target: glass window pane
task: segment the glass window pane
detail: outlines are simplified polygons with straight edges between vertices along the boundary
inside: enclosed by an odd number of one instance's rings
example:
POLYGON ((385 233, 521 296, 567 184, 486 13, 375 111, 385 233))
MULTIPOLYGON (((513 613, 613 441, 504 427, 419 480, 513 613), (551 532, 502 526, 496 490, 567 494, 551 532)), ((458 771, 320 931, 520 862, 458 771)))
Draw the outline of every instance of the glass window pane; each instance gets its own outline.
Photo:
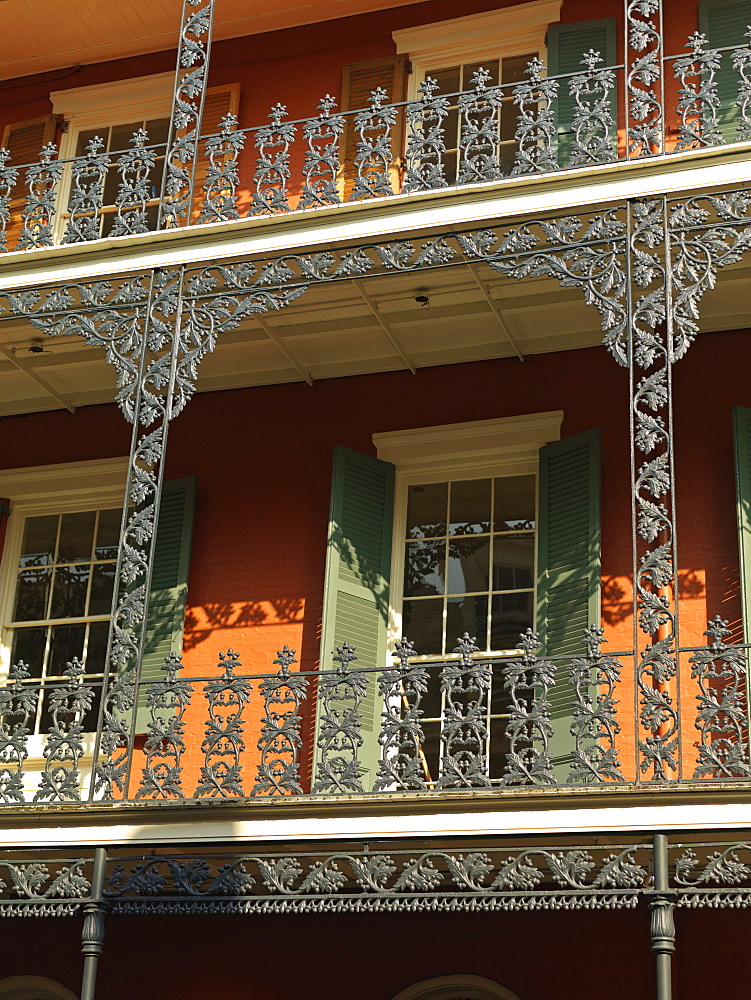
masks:
POLYGON ((96 517, 96 511, 86 511, 64 514, 62 518, 57 559, 58 563, 86 561, 91 560, 94 528, 96 517))
POLYGON ((17 587, 15 607, 13 615, 14 621, 32 621, 41 620, 47 617, 47 606, 52 573, 51 569, 36 568, 19 572, 17 587))
POLYGON ((79 617, 85 615, 86 598, 90 568, 89 564, 80 566, 58 567, 56 570, 49 618, 60 618, 79 617))
POLYGON ((442 536, 446 534, 446 519, 448 488, 448 483, 442 483, 410 486, 408 492, 407 527, 407 538, 422 538, 442 536))
POLYGON ((25 521, 20 560, 20 566, 37 566, 52 563, 54 558, 59 516, 57 514, 35 517, 28 517, 25 521))
POLYGON ((132 148, 130 141, 133 135, 141 126, 141 121, 135 121, 130 123, 113 126, 111 129, 111 135, 109 149, 113 152, 121 152, 132 148))
POLYGON ((447 591, 450 595, 489 590, 489 567, 490 541, 488 537, 482 538, 453 538, 449 544, 448 579, 447 591))
POLYGON ((531 475, 499 478, 495 480, 495 498, 494 531, 535 529, 535 477, 531 475))
POLYGON ((81 156, 84 152, 85 148, 91 140, 97 136, 102 137, 107 143, 109 132, 107 127, 101 128, 84 130, 78 134, 76 148, 76 156, 81 156))
POLYGON ((533 620, 534 598, 532 593, 518 593, 514 594, 494 595, 491 600, 491 630, 490 649, 497 650, 514 649, 518 647, 519 637, 529 628, 533 627, 533 620))
POLYGON ((13 631, 13 638, 11 656, 11 663, 16 664, 22 661, 25 663, 32 678, 40 678, 43 673, 47 636, 47 627, 33 627, 31 628, 20 628, 13 631))
POLYGON ((493 590, 529 589, 533 587, 534 553, 534 534, 523 535, 502 535, 494 538, 493 566, 493 590))
POLYGON ((94 558, 98 560, 109 559, 116 559, 122 513, 119 509, 100 510, 94 558))
POLYGON ((466 633, 475 640, 480 649, 487 649, 487 624, 488 598, 485 594, 480 596, 449 597, 447 601, 446 630, 446 653, 455 651, 458 639, 466 633))
POLYGON ((458 66, 441 69, 428 71, 427 75, 436 80, 439 86, 439 93, 444 95, 456 93, 461 89, 461 68, 458 66))
POLYGON ((169 126, 169 118, 146 120, 143 126, 147 132, 149 137, 148 145, 166 144, 168 138, 169 126))
POLYGON ((420 706, 423 713, 423 718, 440 718, 442 710, 442 698, 440 681, 441 675, 441 666, 432 667, 426 664, 426 668, 428 675, 428 690, 423 696, 420 706))
POLYGON ((444 573, 445 541, 420 541, 408 542, 406 546, 404 586, 404 597, 440 595, 444 593, 444 573))
POLYGON ((89 603, 88 614, 92 615, 109 614, 111 606, 116 564, 112 563, 95 564, 92 570, 92 582, 89 603))
POLYGON ((443 616, 443 603, 441 599, 431 599, 427 600, 404 601, 403 610, 402 635, 413 642, 416 653, 421 655, 438 654, 442 652, 443 616))
POLYGON ((423 725, 424 741, 422 746, 424 759, 423 766, 426 770, 425 778, 429 782, 435 782, 439 776, 439 765, 442 747, 440 738, 441 732, 441 722, 428 722, 423 725))
POLYGON ((517 83, 526 79, 526 70, 528 64, 538 53, 529 53, 524 55, 504 58, 502 61, 502 83, 505 84, 517 83))
POLYGON ((491 483, 490 479, 451 482, 449 533, 461 535, 482 533, 490 531, 491 483))
POLYGON ((107 170, 102 197, 104 207, 115 205, 120 178, 115 166, 113 165, 107 170))
POLYGON ((104 672, 109 626, 109 622, 94 622, 89 625, 89 632, 87 645, 85 666, 87 674, 100 674, 104 672))
POLYGON ((68 663, 77 658, 82 662, 86 629, 86 625, 82 623, 73 625, 60 625, 51 627, 50 646, 47 675, 59 676, 63 674, 68 663))
POLYGON ((507 719, 499 719, 490 721, 489 778, 500 778, 504 776, 507 762, 507 755, 510 751, 510 744, 506 734, 507 719))

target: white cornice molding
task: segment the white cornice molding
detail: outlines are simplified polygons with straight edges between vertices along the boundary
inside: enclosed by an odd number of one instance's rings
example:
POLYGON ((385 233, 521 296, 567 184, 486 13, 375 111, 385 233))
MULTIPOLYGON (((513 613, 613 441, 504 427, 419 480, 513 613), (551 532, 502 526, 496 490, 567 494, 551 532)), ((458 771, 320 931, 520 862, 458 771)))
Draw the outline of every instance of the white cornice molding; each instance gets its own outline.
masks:
POLYGON ((0 470, 0 496, 13 500, 19 498, 28 501, 36 498, 61 497, 86 491, 88 497, 95 491, 114 490, 124 491, 128 465, 127 456, 97 460, 0 470))
POLYGON ((112 123, 114 119, 134 117, 162 117, 170 113, 174 76, 173 72, 167 72, 107 83, 56 91, 50 94, 54 113, 76 121, 76 125, 85 125, 88 119, 92 119, 92 124, 112 123))
POLYGON ((559 440, 563 411, 555 410, 538 413, 380 433, 372 435, 378 458, 393 463, 400 473, 418 472, 427 469, 436 470, 436 463, 453 465, 470 461, 476 469, 488 463, 497 464, 499 457, 506 456, 515 462, 536 461, 539 448, 549 442, 559 440))
POLYGON ((510 56, 543 49, 547 25, 560 21, 561 0, 534 0, 506 8, 396 31, 391 34, 399 54, 408 54, 420 68, 450 64, 452 60, 469 61, 482 58, 490 52, 510 56))

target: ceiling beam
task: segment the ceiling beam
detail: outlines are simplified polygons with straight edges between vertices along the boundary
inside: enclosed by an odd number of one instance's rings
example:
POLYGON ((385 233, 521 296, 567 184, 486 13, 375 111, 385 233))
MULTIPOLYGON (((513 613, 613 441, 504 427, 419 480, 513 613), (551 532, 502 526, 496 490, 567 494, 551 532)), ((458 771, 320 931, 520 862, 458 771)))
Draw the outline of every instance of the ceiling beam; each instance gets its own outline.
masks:
POLYGON ((76 408, 71 402, 58 393, 58 391, 52 387, 46 379, 42 376, 25 360, 18 358, 14 352, 0 344, 0 353, 10 361, 13 366, 25 374, 61 404, 66 409, 71 413, 75 413, 76 408))
POLYGON ((416 367, 412 361, 405 352, 400 343, 397 337, 387 322, 382 315, 377 304, 364 289, 359 281, 355 280, 353 283, 369 308, 373 316, 376 320, 389 340, 392 346, 397 352, 404 364, 412 374, 416 374, 416 367))
POLYGON ((468 266, 479 288, 495 316, 502 333, 505 338, 511 345, 519 360, 524 362, 525 358, 514 337, 510 331, 506 322, 495 299, 491 296, 488 289, 478 273, 475 264, 471 263, 468 266))
POLYGON ((262 316, 256 314, 255 318, 260 326, 268 337, 284 355, 301 377, 309 386, 313 386, 313 379, 309 372, 306 371, 298 360, 268 323, 262 316))

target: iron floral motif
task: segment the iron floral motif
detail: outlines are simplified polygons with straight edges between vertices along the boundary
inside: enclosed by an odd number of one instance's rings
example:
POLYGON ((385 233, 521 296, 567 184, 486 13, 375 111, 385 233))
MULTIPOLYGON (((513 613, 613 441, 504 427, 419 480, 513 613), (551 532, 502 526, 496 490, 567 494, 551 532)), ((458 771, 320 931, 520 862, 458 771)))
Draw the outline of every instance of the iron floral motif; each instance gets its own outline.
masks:
POLYGON ((34 717, 38 702, 39 686, 25 683, 31 676, 28 666, 22 660, 11 666, 8 677, 9 684, 0 688, 0 803, 21 803, 25 801, 23 774, 24 762, 28 756, 28 739, 31 733, 29 723, 34 717))
POLYGON ((616 81, 614 70, 607 68, 597 68, 603 61, 600 53, 590 49, 583 57, 580 63, 586 67, 586 72, 573 76, 569 82, 569 90, 574 103, 572 123, 572 140, 569 165, 573 167, 614 161, 617 157, 615 146, 613 108, 616 81))
POLYGON ((0 148, 0 253, 7 252, 7 233, 11 218, 10 210, 12 194, 18 178, 19 171, 15 168, 8 165, 11 155, 8 149, 0 148))
POLYGON ((713 146, 723 142, 717 116, 720 104, 716 76, 721 64, 721 53, 706 49, 707 37, 696 31, 686 42, 691 54, 675 59, 674 70, 676 78, 680 81, 678 111, 681 118, 676 151, 713 146))
POLYGON ((299 754, 302 746, 300 704, 307 697, 308 677, 290 671, 291 664, 296 663, 295 652, 285 645, 278 653, 274 663, 281 667, 275 677, 264 679, 258 688, 264 700, 264 718, 257 746, 261 754, 261 759, 257 769, 257 781, 250 795, 280 795, 303 794, 299 772, 299 754))
POLYGON ((693 777, 698 779, 751 777, 751 767, 746 736, 748 722, 747 667, 747 650, 726 644, 725 640, 731 633, 727 622, 718 616, 709 623, 705 634, 709 640, 706 650, 694 652, 689 661, 692 665, 692 678, 698 681, 700 692, 697 697, 698 711, 695 724, 700 733, 699 754, 693 777))
POLYGON ((556 785, 548 745, 553 732, 549 691, 554 686, 557 668, 551 660, 538 658, 536 652, 542 645, 536 633, 529 629, 519 637, 523 656, 518 659, 512 659, 502 670, 504 686, 510 697, 506 733, 510 746, 503 781, 503 785, 537 784, 556 785))
POLYGON ((184 798, 180 762, 185 751, 184 732, 185 727, 184 714, 191 700, 192 686, 188 680, 178 677, 183 666, 181 656, 173 653, 166 657, 163 669, 165 677, 159 681, 140 682, 139 691, 146 689, 146 701, 151 717, 147 725, 147 736, 144 746, 146 761, 139 787, 134 798, 184 798))
POLYGON ((428 190, 447 187, 448 183, 445 177, 445 129, 443 124, 449 113, 449 100, 445 97, 435 95, 439 85, 435 79, 428 76, 418 89, 419 100, 407 103, 405 112, 407 135, 405 154, 405 170, 402 188, 402 193, 406 194, 421 190, 428 190))
POLYGON ((39 162, 30 166, 26 171, 26 183, 29 191, 22 214, 22 227, 16 249, 27 249, 54 245, 53 234, 58 188, 64 165, 57 157, 57 146, 51 142, 42 147, 39 162))
POLYGON ((345 129, 345 117, 340 114, 331 114, 336 105, 335 99, 327 94, 318 105, 319 114, 317 118, 309 119, 304 122, 302 132, 307 144, 303 169, 303 183, 299 208, 304 209, 339 204, 340 200, 337 180, 340 167, 340 142, 345 129))
POLYGON ((358 137, 354 160, 355 180, 348 201, 388 196, 394 194, 390 179, 390 167, 393 156, 392 151, 392 135, 397 119, 397 110, 395 106, 387 104, 388 94, 383 88, 379 87, 371 93, 368 108, 358 112, 354 118, 354 127, 358 137))
POLYGON ((489 736, 487 724, 488 702, 492 678, 492 665, 486 661, 473 659, 473 654, 480 651, 475 640, 466 633, 459 640, 454 652, 460 653, 459 663, 448 662, 442 667, 440 684, 444 699, 442 718, 440 776, 435 789, 463 787, 489 787, 487 745, 489 736))
POLYGON ((208 159, 208 165, 203 186, 204 197, 197 224, 212 222, 235 220, 241 217, 236 205, 236 194, 239 183, 238 160, 239 153, 244 147, 244 134, 237 131, 238 120, 234 114, 229 114, 220 120, 220 132, 205 139, 205 148, 208 159))
POLYGON ((424 790, 428 788, 422 754, 424 736, 420 722, 423 712, 419 704, 428 690, 429 678, 428 671, 423 664, 408 661, 417 654, 412 643, 405 638, 396 643, 395 648, 398 664, 383 671, 379 678, 379 694, 384 704, 379 740, 382 750, 374 791, 393 790, 424 790))
POLYGON ((568 782, 572 784, 589 784, 606 781, 624 781, 616 740, 621 728, 616 717, 616 689, 621 679, 622 666, 616 659, 602 656, 601 645, 606 642, 603 628, 592 626, 585 633, 587 656, 573 659, 570 667, 576 702, 571 728, 576 743, 568 782))
POLYGON ((94 695, 93 689, 83 683, 84 667, 75 657, 62 673, 68 682, 59 687, 51 686, 45 691, 45 700, 53 722, 43 752, 45 763, 38 789, 33 798, 34 802, 79 801, 81 779, 79 764, 84 753, 83 736, 84 730, 83 721, 86 714, 91 708, 94 695))
POLYGON ((316 744, 320 751, 316 765, 315 778, 312 793, 364 793, 365 789, 360 780, 364 771, 359 759, 359 751, 364 742, 360 733, 362 716, 360 709, 367 690, 368 676, 350 668, 350 663, 357 659, 354 647, 346 642, 337 651, 334 660, 340 666, 335 670, 323 670, 318 677, 318 696, 321 706, 316 744))
POLYGON ((225 653, 219 653, 219 666, 222 670, 222 676, 208 681, 204 688, 209 714, 201 749, 204 754, 204 763, 201 769, 199 782, 194 792, 194 797, 243 797, 241 757, 245 749, 243 712, 250 699, 252 685, 246 679, 236 677, 235 670, 240 667, 239 654, 230 649, 225 653))
POLYGON ((271 110, 268 116, 272 124, 257 131, 255 140, 258 156, 254 178, 255 190, 249 215, 276 215, 288 212, 287 183, 290 176, 289 162, 290 158, 289 149, 295 138, 296 125, 281 121, 288 113, 286 107, 278 103, 271 110))
POLYGON ((117 167, 120 178, 115 202, 116 212, 110 232, 112 236, 128 235, 148 232, 147 204, 152 197, 151 176, 155 165, 157 153, 155 147, 148 147, 148 133, 140 127, 133 135, 129 141, 132 147, 121 154, 117 162, 117 167))
POLYGON ((558 167, 555 145, 556 137, 556 121, 555 108, 559 90, 559 81, 545 77, 545 64, 535 56, 529 63, 525 71, 529 79, 518 84, 513 91, 513 99, 518 111, 515 139, 517 148, 512 175, 548 173, 558 167))
POLYGON ((500 87, 488 86, 491 74, 486 69, 480 68, 473 73, 471 80, 474 90, 459 97, 458 106, 461 119, 461 130, 459 144, 459 160, 458 183, 465 184, 502 179, 502 172, 500 164, 499 129, 498 121, 501 110, 503 93, 500 87))
POLYGON ((661 0, 628 0, 626 11, 628 51, 627 56, 627 101, 628 157, 638 157, 662 154, 664 150, 664 105, 661 0))
POLYGON ((83 155, 75 160, 71 169, 71 188, 68 200, 69 219, 66 224, 62 244, 77 243, 99 238, 104 185, 109 165, 109 154, 104 150, 105 142, 100 136, 94 136, 87 144, 83 155))

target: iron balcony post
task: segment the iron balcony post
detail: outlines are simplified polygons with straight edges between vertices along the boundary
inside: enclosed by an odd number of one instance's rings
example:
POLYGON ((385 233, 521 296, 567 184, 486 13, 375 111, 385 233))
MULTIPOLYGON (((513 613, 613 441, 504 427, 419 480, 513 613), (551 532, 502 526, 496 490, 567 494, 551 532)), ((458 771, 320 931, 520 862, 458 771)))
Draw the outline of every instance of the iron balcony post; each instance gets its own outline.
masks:
POLYGON ((107 852, 105 848, 95 848, 95 854, 90 898, 83 906, 82 953, 84 957, 81 996, 81 1000, 94 1000, 95 996, 98 961, 103 949, 104 933, 104 912, 103 891, 107 860, 107 852))
POLYGON ((654 890, 650 903, 651 919, 650 923, 651 949, 655 953, 656 969, 656 1000, 672 1000, 672 956, 675 950, 674 892, 669 885, 668 856, 668 842, 666 834, 655 834, 653 838, 654 873, 654 890))

